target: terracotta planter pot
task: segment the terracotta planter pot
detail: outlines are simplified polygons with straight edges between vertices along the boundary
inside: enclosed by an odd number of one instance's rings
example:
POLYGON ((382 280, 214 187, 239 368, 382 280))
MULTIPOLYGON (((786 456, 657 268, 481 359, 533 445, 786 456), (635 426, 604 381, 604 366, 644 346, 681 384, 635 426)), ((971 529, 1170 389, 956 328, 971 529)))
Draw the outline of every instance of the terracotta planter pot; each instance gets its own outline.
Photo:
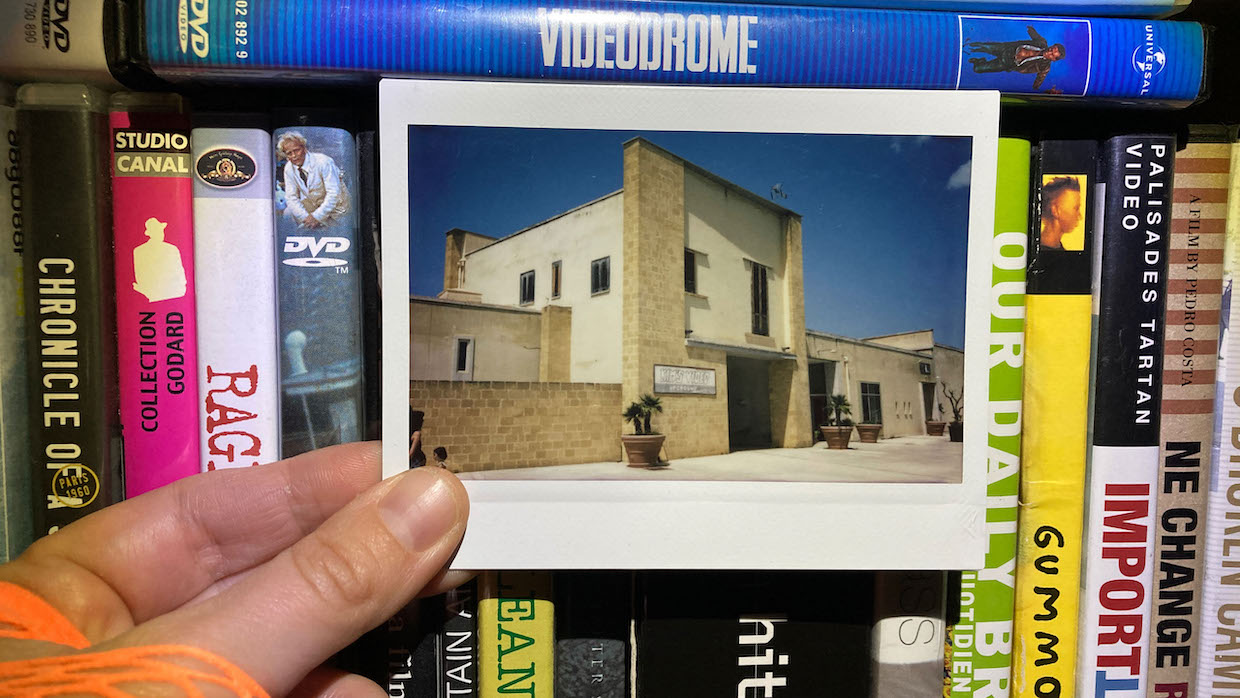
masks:
POLYGON ((659 457, 666 435, 656 434, 654 435, 622 435, 621 439, 625 450, 628 467, 651 467, 660 463, 659 457))
POLYGON ((859 437, 860 443, 877 443, 882 428, 882 424, 858 424, 856 427, 859 437))
POLYGON ((943 436, 946 425, 946 422, 938 421, 928 421, 925 422, 926 432, 928 436, 943 436))
POLYGON ((852 430, 852 426, 821 426, 820 429, 827 444, 829 449, 847 449, 849 441, 851 437, 852 430))
POLYGON ((964 427, 963 422, 953 422, 948 424, 949 440, 953 442, 963 442, 964 427))

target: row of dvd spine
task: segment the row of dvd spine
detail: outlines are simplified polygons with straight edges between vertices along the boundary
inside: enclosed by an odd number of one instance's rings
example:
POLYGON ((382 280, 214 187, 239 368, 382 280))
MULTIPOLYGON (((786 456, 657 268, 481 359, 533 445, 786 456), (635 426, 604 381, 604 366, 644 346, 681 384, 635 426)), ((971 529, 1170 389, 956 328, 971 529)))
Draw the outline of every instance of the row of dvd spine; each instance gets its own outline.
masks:
POLYGON ((358 220, 359 192, 357 148, 350 130, 314 124, 305 114, 284 114, 288 127, 269 131, 266 122, 211 115, 192 118, 176 95, 121 93, 111 97, 84 86, 33 84, 19 89, 15 106, 0 110, 9 142, 13 253, 5 283, 24 277, 24 292, 5 295, 25 302, 4 317, 14 330, 3 334, 26 360, 5 363, 4 484, 9 557, 30 541, 109 504, 208 469, 261 464, 330 444, 359 440, 363 435, 361 315, 358 220), (276 166, 298 147, 305 167, 276 166), (28 424, 10 433, 11 421, 24 413, 28 424))

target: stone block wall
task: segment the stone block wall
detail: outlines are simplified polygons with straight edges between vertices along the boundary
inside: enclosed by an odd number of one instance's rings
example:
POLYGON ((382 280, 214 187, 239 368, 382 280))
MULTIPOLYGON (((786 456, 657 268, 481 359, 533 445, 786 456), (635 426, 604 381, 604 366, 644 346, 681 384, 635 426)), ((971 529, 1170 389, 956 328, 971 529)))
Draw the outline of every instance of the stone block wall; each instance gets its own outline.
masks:
POLYGON ((572 308, 564 306, 547 305, 541 310, 539 380, 543 382, 567 382, 571 381, 572 355, 572 308))
POLYGON ((684 255, 685 241, 684 162, 644 140, 636 139, 625 144, 623 156, 624 210, 623 233, 623 304, 622 361, 623 407, 643 394, 653 392, 653 365, 662 364, 715 369, 718 393, 714 396, 660 395, 665 412, 652 418, 655 430, 667 435, 664 448, 666 458, 679 458, 728 453, 726 355, 721 351, 691 349, 685 344, 684 255))
POLYGON ((517 382, 410 381, 410 404, 414 409, 424 411, 423 449, 429 457, 434 447, 443 446, 449 451, 449 465, 465 472, 579 463, 620 461, 623 455, 620 440, 621 386, 617 384, 517 382))

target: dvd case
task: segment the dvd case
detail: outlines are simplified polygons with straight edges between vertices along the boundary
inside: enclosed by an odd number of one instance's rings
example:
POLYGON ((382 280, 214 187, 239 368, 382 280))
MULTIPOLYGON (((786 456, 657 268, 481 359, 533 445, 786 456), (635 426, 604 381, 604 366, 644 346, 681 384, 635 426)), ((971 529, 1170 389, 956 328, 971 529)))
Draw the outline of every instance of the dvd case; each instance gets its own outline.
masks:
POLYGON ((203 393, 199 401, 200 470, 206 471, 226 467, 242 467, 277 461, 280 456, 279 344, 276 323, 276 244, 272 177, 275 165, 265 116, 227 114, 196 117, 193 133, 194 155, 194 191, 195 261, 199 269, 196 298, 199 315, 198 379, 203 393))
POLYGON ((276 213, 278 321, 281 357, 281 457, 288 457, 324 446, 361 440, 363 434, 362 411, 361 275, 359 271, 358 180, 357 150, 353 134, 346 129, 315 124, 318 114, 285 115, 272 136, 277 161, 274 191, 276 213))
POLYGON ((1103 218, 1094 228, 1101 261, 1096 267, 1095 300, 1097 327, 1094 340, 1091 439, 1083 553, 1077 682, 1078 694, 1095 696, 1096 686, 1105 686, 1110 696, 1145 696, 1149 639, 1148 627, 1153 591, 1154 526, 1159 458, 1159 430, 1167 258, 1175 138, 1167 135, 1127 135, 1110 138, 1102 147, 1097 202, 1103 218), (1123 627, 1115 628, 1116 614, 1126 614, 1123 627))
POLYGON ((25 345, 26 317, 22 293, 24 237, 23 205, 20 175, 19 142, 11 87, 0 83, 0 133, 3 137, 3 189, 0 193, 0 238, 7 240, 0 256, 0 562, 15 558, 33 539, 30 479, 27 386, 27 361, 25 345))
POLYGON ((20 87, 17 97, 17 124, 23 192, 25 257, 24 288, 27 317, 40 317, 40 323, 27 325, 29 394, 42 396, 39 408, 30 410, 32 480, 37 500, 34 505, 35 536, 45 535, 121 499, 122 486, 113 266, 112 260, 109 137, 106 94, 88 86, 33 83, 20 87))
POLYGON ((1200 522, 1208 515, 1208 480, 1213 438, 1223 260, 1233 131, 1227 127, 1190 127, 1188 142, 1176 155, 1168 260, 1162 405, 1156 547, 1154 559, 1155 587, 1150 627, 1149 686, 1158 694, 1191 693, 1202 653, 1195 643, 1200 634, 1205 528, 1200 522))
POLYGON ((195 275, 190 120, 181 97, 171 93, 120 93, 112 97, 110 110, 113 213, 112 240, 115 256, 117 340, 122 436, 125 452, 125 496, 134 497, 199 471, 197 351, 197 312, 195 306, 195 275))
POLYGON ((147 0, 145 34, 150 69, 165 79, 340 80, 379 76, 443 76, 611 82, 987 90, 1025 96, 1127 100, 1148 105, 1183 105, 1198 99, 1204 86, 1205 30, 1196 23, 855 9, 810 6, 618 0, 558 1, 487 0, 468 6, 446 0, 364 0, 343 4, 328 0, 252 0, 244 4, 147 0))
POLYGON ((1094 247, 1094 220, 1098 143, 1093 140, 1047 140, 1037 146, 1028 278, 1022 466, 1015 588, 1012 689, 1015 695, 1058 692, 1071 697, 1075 688, 1083 507, 1081 492, 1085 492, 1091 335, 1091 263, 1094 247))
POLYGON ((1240 347, 1231 327, 1240 325, 1240 303, 1236 303, 1234 293, 1240 270, 1240 143, 1231 145, 1230 191, 1227 202, 1224 249, 1224 272, 1220 313, 1220 330, 1214 415, 1214 432, 1204 528, 1201 624, 1197 638, 1198 660, 1195 688, 1197 696, 1210 696, 1221 690, 1232 691, 1236 688, 1235 629, 1230 610, 1240 603, 1240 594, 1235 569, 1240 566, 1240 545, 1235 536, 1235 521, 1240 519, 1240 469, 1235 467, 1240 458, 1240 398, 1240 347))

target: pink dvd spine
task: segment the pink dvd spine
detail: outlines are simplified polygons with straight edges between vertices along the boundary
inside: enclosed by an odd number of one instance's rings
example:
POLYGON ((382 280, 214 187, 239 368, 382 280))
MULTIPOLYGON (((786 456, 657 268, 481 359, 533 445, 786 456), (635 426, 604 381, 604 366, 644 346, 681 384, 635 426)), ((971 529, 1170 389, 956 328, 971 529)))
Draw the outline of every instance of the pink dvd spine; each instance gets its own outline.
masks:
POLYGON ((131 497, 199 472, 193 233, 190 125, 187 115, 168 96, 158 108, 136 102, 143 97, 123 94, 114 97, 110 115, 113 181, 113 226, 115 258, 118 361, 126 497, 131 497))

